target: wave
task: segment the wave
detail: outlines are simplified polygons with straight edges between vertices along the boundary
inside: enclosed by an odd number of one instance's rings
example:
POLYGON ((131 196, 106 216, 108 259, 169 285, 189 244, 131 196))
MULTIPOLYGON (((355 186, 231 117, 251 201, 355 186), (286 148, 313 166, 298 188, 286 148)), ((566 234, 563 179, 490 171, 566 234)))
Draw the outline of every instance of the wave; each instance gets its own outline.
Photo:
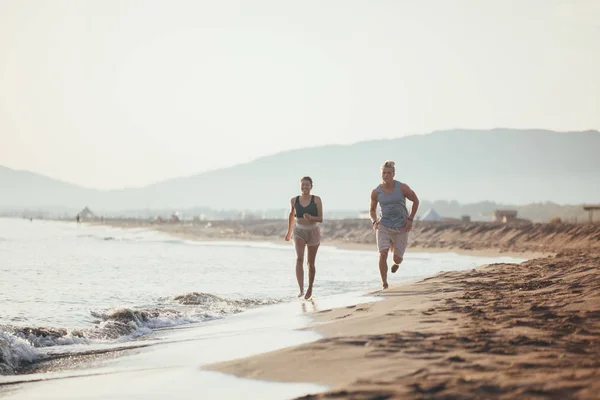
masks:
POLYGON ((225 299, 212 294, 197 292, 193 292, 182 295, 176 296, 173 299, 184 305, 202 305, 207 306, 211 309, 223 310, 233 312, 239 309, 241 310, 253 307, 275 304, 284 301, 284 299, 242 299, 238 300, 232 299, 225 299))
POLYGON ((227 299, 208 293, 192 292, 160 300, 168 306, 164 306, 132 308, 122 307, 90 312, 96 320, 92 327, 85 329, 75 329, 44 327, 25 327, 9 325, 0 326, 0 375, 15 374, 21 369, 33 363, 57 356, 57 353, 51 354, 45 348, 60 346, 82 345, 67 353, 71 355, 79 355, 83 352, 89 352, 89 345, 119 343, 132 340, 149 334, 157 329, 166 328, 218 319, 256 307, 280 303, 287 299, 227 299))
POLYGON ((95 235, 89 234, 85 234, 81 235, 77 235, 77 237, 82 238, 88 238, 100 240, 105 241, 117 240, 122 241, 132 240, 133 239, 122 237, 118 238, 114 236, 95 235))
POLYGON ((155 243, 178 244, 193 244, 193 242, 184 239, 170 238, 171 237, 158 238, 155 236, 142 236, 122 235, 92 234, 81 234, 76 236, 79 238, 92 239, 103 241, 135 242, 142 243, 155 243))
POLYGON ((217 247, 237 247, 264 248, 289 251, 289 245, 280 244, 269 242, 258 241, 222 240, 204 240, 200 239, 196 240, 181 238, 167 234, 151 230, 129 231, 116 231, 112 229, 101 233, 89 233, 76 235, 80 238, 89 238, 104 241, 113 241, 139 243, 158 243, 172 245, 212 246, 217 247))
POLYGON ((38 358, 38 355, 31 344, 26 340, 8 332, 0 332, 0 375, 14 374, 23 364, 35 362, 38 358))

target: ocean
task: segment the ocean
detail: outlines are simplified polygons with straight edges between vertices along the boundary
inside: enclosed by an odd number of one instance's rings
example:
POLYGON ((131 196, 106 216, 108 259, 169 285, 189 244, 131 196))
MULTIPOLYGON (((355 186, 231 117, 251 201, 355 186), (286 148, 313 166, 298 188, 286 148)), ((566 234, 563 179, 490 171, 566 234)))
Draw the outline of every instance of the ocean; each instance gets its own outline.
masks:
MULTIPOLYGON (((93 374, 137 371, 143 365, 188 367, 245 356, 317 339, 317 333, 297 330, 310 322, 307 312, 366 301, 368 293, 380 287, 375 244, 372 251, 344 250, 322 244, 316 263, 317 271, 312 301, 298 300, 295 273, 295 254, 291 242, 202 242, 181 239, 145 229, 122 229, 105 226, 23 219, 0 219, 0 387, 11 388, 0 392, 0 397, 36 398, 33 382, 22 386, 25 382, 93 374), (95 363, 85 368, 69 360, 91 355, 95 363), (42 379, 39 372, 44 365, 61 367, 46 368, 42 379)), ((390 274, 390 285, 433 275, 441 271, 462 270, 493 262, 518 262, 523 260, 507 257, 483 257, 459 255, 452 253, 409 253, 397 274, 390 274)), ((308 387, 269 384, 261 398, 278 398, 305 393, 308 387)), ((241 389, 228 397, 243 396, 245 390, 241 389)), ((39 398, 52 398, 42 390, 39 398)), ((220 377, 220 388, 228 377, 220 377)), ((212 375, 206 371, 200 380, 212 375)), ((58 398, 71 398, 62 393, 58 398)), ((211 385, 205 382, 203 391, 211 385)))

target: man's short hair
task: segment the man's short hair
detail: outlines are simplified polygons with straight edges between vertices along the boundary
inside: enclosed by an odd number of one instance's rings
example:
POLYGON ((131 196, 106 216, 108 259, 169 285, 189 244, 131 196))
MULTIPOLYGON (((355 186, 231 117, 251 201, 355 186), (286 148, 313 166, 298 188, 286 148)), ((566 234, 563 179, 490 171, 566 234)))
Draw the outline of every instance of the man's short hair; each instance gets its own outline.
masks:
POLYGON ((385 168, 392 168, 392 169, 395 173, 395 162, 390 160, 388 160, 384 162, 381 167, 382 171, 385 168))

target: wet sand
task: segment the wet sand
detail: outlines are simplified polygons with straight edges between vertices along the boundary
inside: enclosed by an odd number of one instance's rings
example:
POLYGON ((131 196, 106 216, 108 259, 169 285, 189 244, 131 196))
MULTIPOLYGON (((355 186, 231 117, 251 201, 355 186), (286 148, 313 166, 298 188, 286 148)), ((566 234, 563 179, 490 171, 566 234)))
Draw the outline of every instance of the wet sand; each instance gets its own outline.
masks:
POLYGON ((390 398, 415 399, 527 398, 580 399, 599 398, 600 388, 600 252, 561 252, 555 257, 538 258, 519 264, 494 264, 469 271, 444 273, 415 283, 399 286, 378 294, 385 297, 383 301, 324 311, 314 314, 315 322, 313 328, 326 337, 315 342, 243 359, 212 365, 210 369, 250 378, 290 382, 315 382, 333 387, 329 392, 300 397, 304 399, 386 399, 390 398))
POLYGON ((279 400, 286 399, 327 388, 322 386, 308 383, 285 384, 242 379, 229 375, 201 369, 203 365, 241 357, 245 357, 318 340, 320 335, 305 329, 309 320, 305 313, 337 307, 346 307, 364 301, 365 297, 358 293, 336 295, 320 298, 311 302, 296 301, 255 308, 226 318, 156 331, 152 334, 137 341, 109 348, 130 346, 127 350, 110 351, 106 348, 85 355, 60 357, 37 364, 38 368, 25 374, 11 375, 0 375, 0 398, 14 400, 63 400, 150 399, 246 399, 250 398, 279 400))

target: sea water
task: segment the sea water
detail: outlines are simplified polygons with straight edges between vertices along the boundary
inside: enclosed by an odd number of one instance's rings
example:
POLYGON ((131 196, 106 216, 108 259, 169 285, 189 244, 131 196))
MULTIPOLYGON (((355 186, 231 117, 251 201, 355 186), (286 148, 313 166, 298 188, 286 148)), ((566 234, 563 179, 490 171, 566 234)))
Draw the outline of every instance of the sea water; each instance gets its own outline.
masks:
MULTIPOLYGON (((250 355, 316 339, 315 333, 294 333, 309 322, 302 314, 321 308, 355 304, 369 291, 380 287, 375 246, 373 251, 342 250, 323 244, 319 250, 316 265, 317 270, 312 302, 299 301, 295 272, 295 252, 290 242, 207 242, 184 240, 146 229, 122 229, 105 226, 21 219, 0 219, 0 376, 0 384, 21 379, 18 374, 29 367, 53 358, 170 343, 167 351, 156 350, 138 353, 131 365, 197 365, 250 355), (189 357, 189 344, 177 345, 202 338, 195 347, 199 352, 193 357, 189 357)), ((462 270, 491 262, 515 262, 520 260, 508 257, 494 258, 459 255, 452 253, 416 253, 408 251, 399 271, 389 277, 391 284, 433 275, 441 271, 462 270)), ((121 369, 128 362, 121 360, 121 369)))

